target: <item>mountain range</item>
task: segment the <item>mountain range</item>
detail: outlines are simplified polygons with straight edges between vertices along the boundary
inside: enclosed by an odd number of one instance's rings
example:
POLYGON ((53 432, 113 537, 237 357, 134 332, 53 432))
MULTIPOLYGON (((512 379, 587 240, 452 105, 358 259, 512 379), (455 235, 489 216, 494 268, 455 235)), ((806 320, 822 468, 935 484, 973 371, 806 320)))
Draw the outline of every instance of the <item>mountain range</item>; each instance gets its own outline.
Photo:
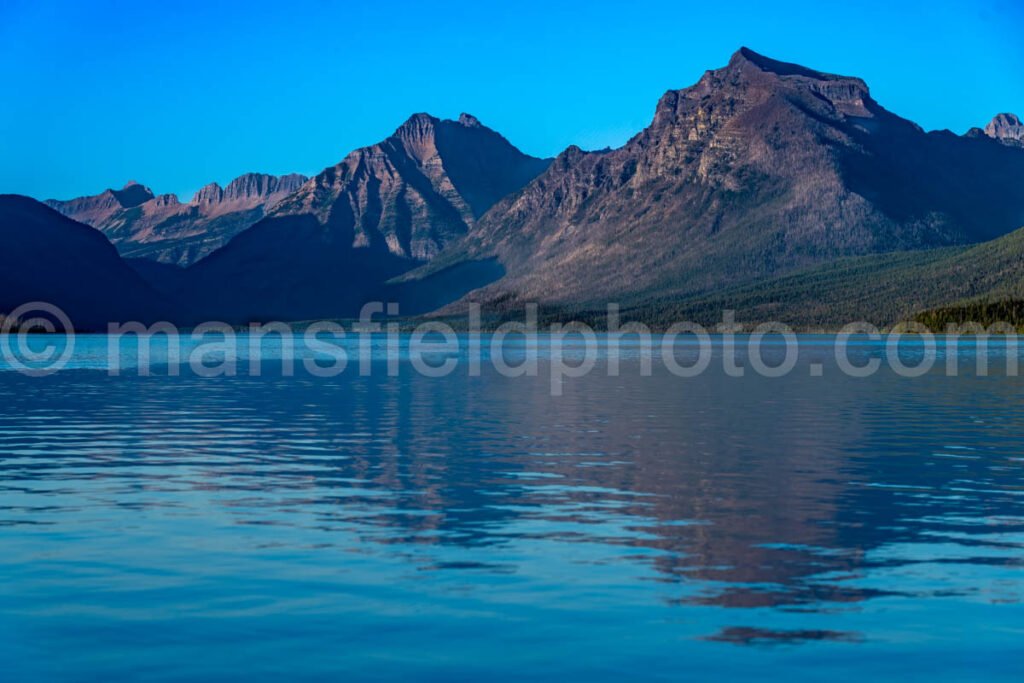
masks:
POLYGON ((663 95, 650 126, 617 150, 589 153, 572 147, 558 157, 548 171, 521 192, 503 199, 483 218, 475 231, 428 269, 481 258, 498 258, 508 271, 503 278, 470 296, 482 304, 517 307, 527 300, 559 305, 693 296, 731 285, 777 276, 849 256, 973 243, 991 239, 1024 225, 1024 153, 988 138, 960 137, 946 131, 929 133, 881 108, 860 79, 826 74, 771 60, 743 48, 724 69, 707 72, 695 86, 663 95))
MULTIPOLYGON (((722 69, 709 71, 692 87, 668 91, 657 104, 651 124, 618 149, 590 152, 572 146, 552 161, 527 155, 466 113, 453 122, 417 113, 379 144, 359 149, 313 177, 246 174, 224 188, 208 185, 186 204, 137 184, 49 206, 102 232, 125 258, 116 271, 132 271, 149 283, 143 294, 170 305, 178 321, 298 319, 354 316, 367 300, 398 301, 406 314, 457 314, 471 301, 503 313, 537 301, 558 317, 596 311, 612 300, 637 319, 662 322, 675 315, 703 315, 712 307, 733 308, 809 326, 842 324, 844 315, 889 324, 920 310, 964 298, 1011 295, 1024 274, 1024 240, 1012 232, 1024 225, 1024 127, 1016 116, 1004 114, 960 137, 948 131, 926 131, 877 104, 864 81, 773 60, 743 47, 722 69)), ((32 219, 54 221, 53 240, 72 223, 49 210, 32 219)), ((19 229, 19 213, 0 213, 4 233, 19 229)), ((29 272, 13 292, 34 292, 29 272)), ((122 315, 111 293, 111 319, 122 315)))
POLYGON ((210 183, 199 190, 188 203, 183 203, 173 194, 156 195, 147 187, 131 181, 120 190, 109 189, 98 195, 66 200, 46 200, 46 204, 66 216, 102 231, 125 258, 144 258, 181 266, 188 266, 221 247, 233 237, 259 221, 274 206, 294 192, 308 179, 304 175, 292 174, 283 176, 249 173, 235 179, 223 188, 216 183, 210 183))
MULTIPOLYGON (((355 316, 365 301, 389 297, 388 280, 432 259, 452 243, 464 237, 495 201, 529 183, 550 162, 523 154, 501 136, 464 113, 456 122, 416 113, 383 142, 354 151, 339 163, 317 174, 260 221, 218 251, 188 269, 185 277, 159 278, 154 282, 164 291, 204 317, 241 322, 253 320, 304 319, 355 316)), ((484 283, 471 279, 464 288, 484 283)))

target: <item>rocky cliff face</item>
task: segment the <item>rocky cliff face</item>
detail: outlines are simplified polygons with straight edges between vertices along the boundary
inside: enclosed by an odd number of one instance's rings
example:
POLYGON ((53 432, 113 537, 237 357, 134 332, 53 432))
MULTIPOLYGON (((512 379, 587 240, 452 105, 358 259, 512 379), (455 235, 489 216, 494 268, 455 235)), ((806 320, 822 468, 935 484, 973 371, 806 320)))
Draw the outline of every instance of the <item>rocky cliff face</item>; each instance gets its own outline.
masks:
POLYGON ((132 181, 120 190, 108 190, 98 195, 65 201, 49 200, 47 204, 65 215, 102 231, 125 257, 146 258, 177 265, 189 265, 222 246, 234 236, 260 219, 272 208, 306 181, 305 177, 297 174, 274 176, 262 174, 247 174, 233 180, 225 189, 214 183, 203 188, 187 203, 181 203, 175 195, 167 194, 157 196, 148 188, 132 181))
POLYGON ((498 199, 522 187, 546 168, 549 162, 523 154, 500 135, 466 114, 456 122, 416 113, 381 143, 357 150, 302 185, 265 218, 189 270, 183 284, 176 289, 176 295, 199 306, 207 316, 236 320, 263 319, 294 319, 355 315, 365 299, 383 297, 385 281, 435 256, 450 243, 463 237, 498 199))
POLYGON ((1003 142, 1017 145, 1024 146, 1024 125, 1016 115, 1008 113, 998 114, 985 128, 984 131, 985 135, 1003 142))
POLYGON ((861 79, 833 75, 779 62, 741 48, 724 68, 706 73, 695 86, 663 95, 651 125, 618 150, 591 153, 570 147, 524 190, 501 201, 481 218, 465 240, 414 277, 465 260, 496 256, 508 270, 504 279, 472 295, 476 300, 509 304, 530 300, 574 304, 603 300, 671 297, 779 274, 844 256, 974 242, 997 236, 1024 224, 1024 197, 1018 190, 1024 171, 1024 153, 947 133, 929 133, 881 108, 861 79))
POLYGON ((65 201, 49 200, 44 203, 77 221, 96 227, 105 224, 122 211, 136 207, 155 198, 151 190, 133 181, 129 181, 121 190, 109 189, 98 195, 82 197, 65 201))
POLYGON ((283 176, 249 173, 235 179, 222 189, 216 182, 206 185, 197 192, 190 203, 207 209, 208 215, 221 214, 268 204, 272 206, 285 197, 294 192, 308 179, 300 174, 292 174, 283 176))
POLYGON ((416 260, 429 260, 448 243, 465 235, 479 216, 503 196, 522 187, 548 166, 547 161, 524 155, 501 136, 465 113, 456 121, 438 119, 427 114, 415 114, 382 143, 354 151, 336 166, 324 170, 274 210, 273 218, 310 215, 336 237, 358 248, 379 244, 398 257, 416 260))

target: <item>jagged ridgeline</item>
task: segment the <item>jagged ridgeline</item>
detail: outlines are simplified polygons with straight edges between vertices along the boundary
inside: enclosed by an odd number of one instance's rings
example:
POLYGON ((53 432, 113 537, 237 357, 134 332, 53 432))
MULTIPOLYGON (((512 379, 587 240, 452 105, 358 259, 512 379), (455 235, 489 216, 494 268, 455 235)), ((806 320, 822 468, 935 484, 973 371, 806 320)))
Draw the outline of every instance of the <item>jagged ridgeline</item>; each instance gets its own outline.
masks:
POLYGON ((102 231, 126 258, 143 258, 181 266, 188 266, 226 244, 231 238, 254 224, 279 202, 300 187, 308 178, 299 174, 279 176, 250 173, 237 178, 224 187, 212 182, 200 189, 188 203, 183 203, 173 194, 156 195, 147 187, 132 181, 120 190, 108 190, 98 195, 66 200, 47 200, 46 204, 69 217, 102 231))
MULTIPOLYGON (((576 309, 611 300, 649 310, 671 310, 690 299, 711 297, 730 288, 794 273, 853 256, 970 244, 993 239, 1024 225, 1024 152, 1014 144, 1001 144, 1012 129, 997 122, 987 135, 958 136, 946 131, 930 133, 882 108, 871 96, 864 81, 777 62, 743 48, 724 69, 707 72, 695 86, 666 93, 657 106, 653 123, 618 150, 590 153, 571 147, 528 187, 496 204, 466 239, 434 263, 409 277, 427 274, 460 261, 496 256, 508 272, 502 279, 466 297, 492 306, 518 307, 527 300, 576 309)), ((854 298, 874 314, 874 301, 854 298)), ((783 305, 787 293, 775 291, 783 305)))
MULTIPOLYGON (((500 135, 465 113, 456 122, 416 113, 381 143, 353 151, 339 163, 313 177, 256 224, 163 289, 206 317, 235 320, 302 319, 355 316, 365 301, 391 299, 395 293, 386 281, 428 261, 465 236, 496 201, 527 184, 547 167, 549 161, 525 155, 500 135)), ((443 278, 440 304, 493 279, 494 268, 460 267, 467 277, 443 278)), ((436 280, 422 286, 437 289, 436 280)))
MULTIPOLYGON (((1003 114, 961 136, 947 131, 928 132, 881 107, 862 80, 772 60, 745 48, 689 88, 669 91, 658 101, 651 124, 618 149, 590 153, 572 146, 553 160, 531 157, 468 114, 451 121, 416 113, 384 141, 355 151, 313 177, 248 174, 223 187, 208 185, 185 204, 137 184, 50 206, 103 232, 163 301, 174 302, 177 320, 298 320, 354 316, 367 300, 399 301, 405 314, 461 314, 475 300, 500 316, 537 301, 554 317, 592 316, 617 301, 627 316, 659 324, 683 317, 716 318, 722 308, 733 308, 755 321, 775 318, 803 326, 835 326, 859 318, 885 325, 942 305, 1017 296, 1021 280, 1021 239, 1012 232, 1024 225, 1024 127, 1015 115, 1003 114)), ((28 296, 46 289, 30 269, 10 289, 28 296)), ((122 315, 117 293, 110 293, 109 316, 122 315)), ((46 266, 45 251, 20 257, 46 266)), ((101 303, 89 315, 103 317, 101 303)))

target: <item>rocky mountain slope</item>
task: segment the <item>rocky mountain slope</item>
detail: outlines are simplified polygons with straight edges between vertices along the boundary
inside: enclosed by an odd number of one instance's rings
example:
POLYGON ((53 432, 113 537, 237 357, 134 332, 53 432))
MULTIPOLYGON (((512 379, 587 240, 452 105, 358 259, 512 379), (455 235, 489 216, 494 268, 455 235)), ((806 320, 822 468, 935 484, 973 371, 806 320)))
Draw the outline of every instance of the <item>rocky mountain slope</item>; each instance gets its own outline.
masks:
MULTIPOLYGON (((455 122, 417 113, 381 143, 354 151, 338 164, 318 174, 280 204, 266 218, 234 238, 228 245, 189 269, 183 283, 171 285, 174 294, 208 315, 233 320, 277 318, 290 319, 355 315, 365 299, 383 296, 385 281, 437 255, 449 244, 464 237, 483 213, 504 196, 521 188, 545 169, 550 162, 523 154, 497 133, 465 113, 455 122)), ((466 289, 483 283, 460 277, 456 289, 466 289)))
POLYGON ((232 237, 258 221, 270 210, 308 179, 298 174, 279 176, 250 173, 237 178, 224 187, 212 183, 200 189, 188 203, 183 203, 173 194, 156 195, 148 188, 132 181, 120 190, 108 190, 98 195, 64 201, 48 199, 47 204, 70 218, 101 230, 125 257, 149 259, 184 266, 191 264, 226 244, 232 237))
POLYGON ((928 133, 875 103, 864 81, 779 62, 741 48, 724 68, 706 72, 697 84, 662 96, 651 124, 619 149, 591 153, 572 146, 553 161, 529 157, 468 114, 453 122, 417 113, 379 144, 359 149, 313 178, 246 175, 226 187, 206 186, 187 205, 133 183, 120 190, 52 205, 103 230, 129 259, 125 263, 188 313, 180 320, 293 320, 354 316, 368 300, 398 301, 404 314, 459 312, 469 300, 485 303, 492 312, 521 311, 523 303, 540 302, 560 317, 587 314, 614 300, 641 320, 660 322, 678 314, 707 314, 713 307, 742 308, 755 315, 784 314, 803 325, 832 324, 851 314, 884 323, 922 307, 1001 292, 1016 295, 1014 259, 1024 259, 1020 240, 1002 237, 1024 224, 1024 146, 1020 121, 1007 113, 961 137, 947 131, 928 133), (987 272, 970 274, 956 264, 961 256, 987 272))
POLYGON ((985 128, 983 133, 990 137, 1008 143, 1024 147, 1024 125, 1016 115, 1007 113, 997 115, 985 128))
POLYGON ((411 280, 462 262, 495 256, 506 269, 505 277, 468 297, 494 306, 518 307, 527 300, 563 304, 616 300, 625 302, 685 297, 784 274, 848 256, 973 243, 995 238, 1024 224, 1024 152, 988 139, 925 131, 879 106, 862 80, 817 72, 740 49, 725 68, 707 72, 695 86, 663 95, 651 125, 621 148, 601 153, 569 148, 538 179, 492 208, 459 245, 405 279, 411 280))
MULTIPOLYGON (((721 321, 723 310, 734 310, 737 321, 750 325, 769 320, 782 321, 799 329, 821 329, 836 331, 850 322, 865 321, 883 328, 912 318, 930 308, 974 301, 1024 300, 1024 228, 994 240, 975 245, 870 255, 843 259, 782 276, 724 288, 692 296, 655 298, 624 306, 622 317, 663 327, 679 320, 694 320, 711 328, 721 321)), ((605 311, 595 309, 558 312, 600 323, 605 311)))
POLYGON ((0 195, 0 237, 4 250, 4 266, 0 270, 0 314, 9 314, 23 304, 39 301, 55 304, 65 311, 75 328, 83 330, 105 330, 108 321, 151 321, 179 317, 181 313, 153 290, 120 258, 116 250, 103 235, 92 228, 74 221, 30 198, 14 195, 0 195))

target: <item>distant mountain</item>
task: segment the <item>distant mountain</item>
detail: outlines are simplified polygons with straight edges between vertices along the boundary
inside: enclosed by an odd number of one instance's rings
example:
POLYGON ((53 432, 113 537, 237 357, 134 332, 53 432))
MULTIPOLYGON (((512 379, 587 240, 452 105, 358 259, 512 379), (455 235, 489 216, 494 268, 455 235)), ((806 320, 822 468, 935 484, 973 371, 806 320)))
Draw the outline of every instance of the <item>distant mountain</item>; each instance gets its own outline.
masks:
POLYGON ((249 173, 235 179, 225 187, 212 183, 200 189, 188 203, 181 203, 175 195, 167 194, 156 196, 150 189, 132 181, 120 190, 108 190, 98 195, 64 201, 48 200, 47 205, 76 220, 101 230, 125 257, 149 259, 183 266, 191 264, 222 246, 234 236, 259 220, 272 208, 302 185, 308 178, 298 174, 279 176, 249 173))
POLYGON ((75 327, 81 330, 104 330, 109 321, 135 321, 147 322, 181 316, 179 312, 122 261, 115 249, 103 235, 92 228, 76 222, 35 200, 17 195, 0 195, 0 241, 3 245, 4 265, 0 270, 0 314, 9 314, 23 304, 40 301, 56 305, 66 313, 75 327))
POLYGON ((984 133, 990 137, 1008 143, 1024 147, 1024 125, 1016 115, 1007 113, 997 115, 985 128, 984 133))
POLYGON ((526 188, 497 203, 462 241, 427 266, 404 277, 410 287, 416 277, 435 274, 452 265, 494 257, 505 267, 506 276, 467 298, 513 309, 530 300, 572 306, 589 302, 620 301, 625 304, 677 300, 796 271, 849 256, 973 243, 991 239, 1024 225, 1024 152, 986 138, 960 137, 948 132, 928 133, 880 107, 861 79, 828 74, 767 58, 742 48, 723 69, 707 72, 695 86, 666 93, 658 103, 652 124, 619 150, 589 153, 571 146, 526 188))
MULTIPOLYGON (((292 319, 354 315, 366 299, 386 296, 385 281, 436 256, 450 243, 463 237, 486 210, 502 197, 521 188, 545 169, 550 162, 523 154, 500 135, 465 113, 456 121, 438 119, 426 114, 416 114, 380 143, 354 151, 337 165, 322 171, 276 207, 266 218, 237 236, 223 248, 187 270, 184 281, 176 276, 166 288, 207 315, 233 320, 277 318, 292 319)), ((468 290, 494 278, 489 271, 484 280, 477 280, 471 268, 451 286, 468 290)))

